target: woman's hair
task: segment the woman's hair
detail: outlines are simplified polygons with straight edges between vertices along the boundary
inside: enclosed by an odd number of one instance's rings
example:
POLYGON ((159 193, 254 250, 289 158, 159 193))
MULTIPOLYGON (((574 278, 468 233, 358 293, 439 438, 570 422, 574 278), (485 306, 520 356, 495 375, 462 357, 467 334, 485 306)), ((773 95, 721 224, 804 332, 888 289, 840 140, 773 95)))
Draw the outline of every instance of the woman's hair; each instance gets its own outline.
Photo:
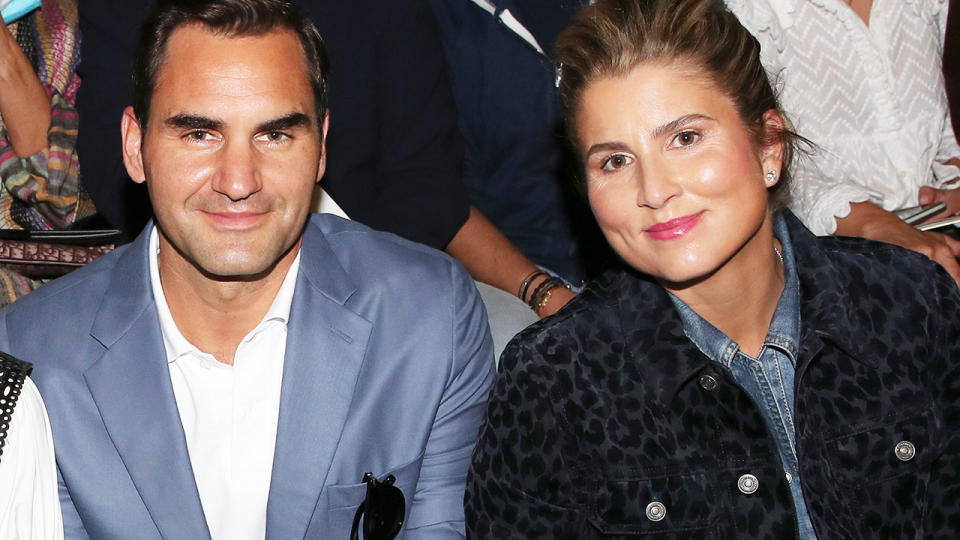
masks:
POLYGON ((643 62, 671 63, 680 62, 701 70, 733 102, 741 120, 750 132, 755 145, 762 146, 779 141, 783 143, 783 163, 779 181, 770 191, 770 206, 775 209, 786 206, 790 168, 798 143, 807 142, 791 130, 761 62, 759 42, 746 30, 720 0, 599 0, 594 4, 583 8, 574 23, 560 35, 556 48, 560 69, 559 91, 570 137, 576 142, 575 115, 585 88, 596 79, 625 76, 643 62), (767 127, 763 115, 772 108, 783 118, 786 128, 772 130, 767 127))

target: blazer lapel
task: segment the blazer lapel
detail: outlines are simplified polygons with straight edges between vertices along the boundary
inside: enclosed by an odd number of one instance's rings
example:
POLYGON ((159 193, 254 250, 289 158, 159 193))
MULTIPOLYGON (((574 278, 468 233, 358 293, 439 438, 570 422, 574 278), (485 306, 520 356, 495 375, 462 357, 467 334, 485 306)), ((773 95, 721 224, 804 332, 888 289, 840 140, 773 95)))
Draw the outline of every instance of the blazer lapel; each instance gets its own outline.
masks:
POLYGON ((267 539, 303 538, 314 512, 337 448, 360 372, 372 324, 344 306, 356 288, 317 226, 308 225, 301 255, 301 264, 289 321, 276 446, 267 513, 267 539))
POLYGON ((108 432, 147 510, 164 538, 210 538, 208 532, 193 474, 166 361, 160 329, 150 286, 147 253, 150 225, 118 262, 114 272, 111 291, 106 294, 90 334, 106 348, 104 355, 86 370, 84 377, 108 432))

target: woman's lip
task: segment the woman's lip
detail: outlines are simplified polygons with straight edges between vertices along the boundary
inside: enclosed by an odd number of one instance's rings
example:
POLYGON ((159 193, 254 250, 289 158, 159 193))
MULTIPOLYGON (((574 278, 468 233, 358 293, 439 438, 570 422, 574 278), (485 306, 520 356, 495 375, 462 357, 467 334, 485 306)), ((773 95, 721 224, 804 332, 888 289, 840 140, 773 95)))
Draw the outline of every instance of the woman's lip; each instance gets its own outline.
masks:
POLYGON ((645 229, 646 233, 655 239, 660 240, 665 240, 678 238, 686 234, 697 225, 704 212, 701 211, 697 213, 670 220, 665 222, 657 223, 645 229))

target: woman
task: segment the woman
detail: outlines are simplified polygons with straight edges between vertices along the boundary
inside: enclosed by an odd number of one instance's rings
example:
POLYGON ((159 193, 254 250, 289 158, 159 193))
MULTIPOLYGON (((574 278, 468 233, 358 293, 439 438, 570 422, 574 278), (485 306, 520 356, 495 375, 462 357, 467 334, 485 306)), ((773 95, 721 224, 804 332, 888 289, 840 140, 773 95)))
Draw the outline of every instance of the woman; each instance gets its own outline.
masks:
POLYGON ((57 477, 50 428, 45 408, 36 387, 28 377, 30 365, 0 352, 0 538, 7 540, 57 540, 63 538, 63 528, 57 489, 57 477))
MULTIPOLYGON (((78 127, 78 115, 73 107, 80 82, 76 70, 79 59, 79 38, 76 0, 43 0, 40 8, 6 26, 7 31, 0 32, 0 185, 0 229, 50 230, 68 228, 77 220, 95 213, 92 203, 80 187, 78 159, 75 147, 78 127)), ((0 267, 0 307, 38 287, 41 283, 0 267)), ((0 0, 0 8, 8 2, 0 0)))
POLYGON ((948 0, 726 0, 729 7, 761 43, 763 63, 783 87, 782 102, 797 129, 821 148, 815 159, 800 163, 795 172, 792 206, 814 233, 865 237, 917 250, 937 260, 960 282, 960 242, 940 231, 922 232, 902 221, 891 211, 937 200, 946 201, 948 210, 933 219, 960 212, 960 193, 957 182, 960 171, 960 149, 951 125, 941 69, 948 0))
POLYGON ((960 292, 947 273, 923 256, 894 246, 857 239, 816 238, 789 212, 779 212, 797 138, 789 129, 759 59, 759 45, 720 2, 712 0, 601 0, 585 9, 557 43, 562 70, 560 89, 574 145, 582 158, 591 208, 610 244, 635 271, 613 272, 589 287, 558 314, 524 331, 505 350, 472 465, 465 502, 468 529, 475 538, 591 538, 647 535, 654 538, 856 538, 951 537, 960 526, 953 490, 960 488, 960 442, 954 426, 960 415, 960 292))

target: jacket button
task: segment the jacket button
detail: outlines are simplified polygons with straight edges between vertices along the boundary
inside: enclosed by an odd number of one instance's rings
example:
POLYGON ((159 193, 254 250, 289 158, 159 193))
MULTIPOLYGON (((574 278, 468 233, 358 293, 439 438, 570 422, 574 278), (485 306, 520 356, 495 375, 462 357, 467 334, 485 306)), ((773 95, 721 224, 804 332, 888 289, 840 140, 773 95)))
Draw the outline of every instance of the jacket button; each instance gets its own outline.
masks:
POLYGON ((739 477, 737 484, 738 489, 744 494, 752 494, 757 491, 759 484, 758 480, 753 474, 745 474, 739 477))
POLYGON ((909 441, 900 441, 895 448, 895 454, 898 459, 904 462, 909 461, 914 458, 916 451, 915 445, 909 441))
POLYGON ((793 478, 790 472, 786 472, 785 475, 787 483, 791 485, 793 478))
POLYGON ((704 389, 708 391, 713 391, 717 389, 719 384, 716 378, 712 374, 704 373, 699 376, 698 381, 700 386, 704 389))
POLYGON ((650 521, 657 522, 663 520, 666 515, 666 509, 664 504, 658 501, 653 501, 646 506, 646 516, 650 521))

